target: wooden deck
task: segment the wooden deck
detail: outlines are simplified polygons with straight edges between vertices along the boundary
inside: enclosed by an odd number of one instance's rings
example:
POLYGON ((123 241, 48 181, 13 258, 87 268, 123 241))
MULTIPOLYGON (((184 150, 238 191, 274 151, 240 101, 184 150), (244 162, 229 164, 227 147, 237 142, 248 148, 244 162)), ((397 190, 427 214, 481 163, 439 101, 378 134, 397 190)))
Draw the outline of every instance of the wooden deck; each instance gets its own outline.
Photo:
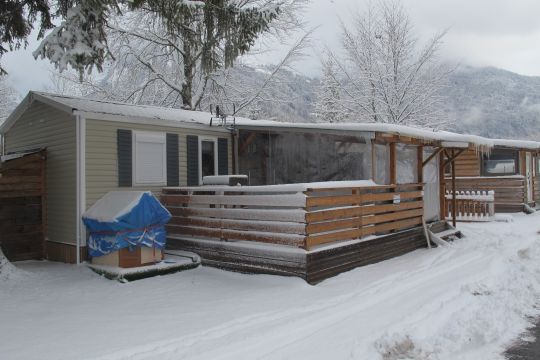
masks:
POLYGON ((313 187, 294 185, 259 187, 217 187, 163 188, 162 201, 174 216, 168 226, 168 248, 191 251, 200 255, 204 264, 237 271, 298 276, 309 282, 314 283, 352 268, 392 258, 427 245, 422 226, 423 203, 421 183, 395 186, 326 187, 319 185, 313 187))
MULTIPOLYGON (((495 212, 499 213, 504 212, 519 212, 523 211, 526 200, 526 190, 525 177, 517 175, 515 176, 486 177, 460 177, 456 178, 456 191, 489 191, 493 190, 495 193, 495 212)), ((451 179, 446 178, 446 189, 451 191, 451 179)))

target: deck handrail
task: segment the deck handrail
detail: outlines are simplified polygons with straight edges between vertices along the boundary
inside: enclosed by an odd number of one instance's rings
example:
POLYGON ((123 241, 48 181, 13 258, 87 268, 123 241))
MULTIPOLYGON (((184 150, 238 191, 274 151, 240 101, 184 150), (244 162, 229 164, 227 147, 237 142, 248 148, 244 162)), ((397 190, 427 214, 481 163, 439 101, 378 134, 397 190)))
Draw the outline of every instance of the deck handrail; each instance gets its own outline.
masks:
MULTIPOLYGON (((459 221, 477 222, 486 221, 491 221, 495 214, 495 191, 491 190, 485 191, 456 191, 456 220, 459 221)), ((447 190, 445 195, 446 201, 446 209, 447 219, 452 219, 452 191, 447 190)))

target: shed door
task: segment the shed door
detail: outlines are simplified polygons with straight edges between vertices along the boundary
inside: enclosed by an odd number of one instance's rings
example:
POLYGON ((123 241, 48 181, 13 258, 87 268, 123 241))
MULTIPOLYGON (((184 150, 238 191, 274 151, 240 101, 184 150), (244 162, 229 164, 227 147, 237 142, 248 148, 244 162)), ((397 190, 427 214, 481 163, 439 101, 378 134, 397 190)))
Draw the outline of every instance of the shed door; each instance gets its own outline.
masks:
MULTIPOLYGON (((434 221, 439 219, 440 206, 439 185, 439 157, 437 156, 426 164, 423 170, 424 184, 425 182, 424 191, 424 216, 426 221, 434 221)), ((433 153, 434 149, 429 148, 424 150, 424 160, 433 153)))

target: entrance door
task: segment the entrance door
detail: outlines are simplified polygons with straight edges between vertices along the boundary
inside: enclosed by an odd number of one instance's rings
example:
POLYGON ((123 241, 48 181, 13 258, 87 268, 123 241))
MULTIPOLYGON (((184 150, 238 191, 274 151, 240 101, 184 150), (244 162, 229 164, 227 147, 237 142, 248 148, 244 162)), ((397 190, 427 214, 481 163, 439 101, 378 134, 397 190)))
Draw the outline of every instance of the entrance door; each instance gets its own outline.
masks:
MULTIPOLYGON (((433 221, 439 219, 440 214, 439 179, 439 157, 437 156, 431 160, 423 167, 424 193, 424 216, 426 221, 433 221)), ((424 161, 436 150, 431 148, 424 148, 424 161)))
POLYGON ((217 138, 199 138, 199 180, 202 185, 202 177, 217 175, 218 171, 217 141, 217 138))
POLYGON ((526 170, 527 192, 527 203, 529 204, 533 202, 534 201, 533 186, 533 166, 531 153, 527 152, 526 155, 526 170))

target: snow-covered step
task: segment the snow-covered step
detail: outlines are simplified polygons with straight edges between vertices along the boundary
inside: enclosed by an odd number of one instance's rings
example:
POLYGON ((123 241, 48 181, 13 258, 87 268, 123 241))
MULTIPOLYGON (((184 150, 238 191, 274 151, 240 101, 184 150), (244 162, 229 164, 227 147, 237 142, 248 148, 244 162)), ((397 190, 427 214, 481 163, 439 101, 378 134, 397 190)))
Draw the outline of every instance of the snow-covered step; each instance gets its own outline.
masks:
POLYGON ((438 237, 443 239, 451 236, 462 237, 462 235, 460 231, 454 228, 437 233, 435 233, 438 237))

